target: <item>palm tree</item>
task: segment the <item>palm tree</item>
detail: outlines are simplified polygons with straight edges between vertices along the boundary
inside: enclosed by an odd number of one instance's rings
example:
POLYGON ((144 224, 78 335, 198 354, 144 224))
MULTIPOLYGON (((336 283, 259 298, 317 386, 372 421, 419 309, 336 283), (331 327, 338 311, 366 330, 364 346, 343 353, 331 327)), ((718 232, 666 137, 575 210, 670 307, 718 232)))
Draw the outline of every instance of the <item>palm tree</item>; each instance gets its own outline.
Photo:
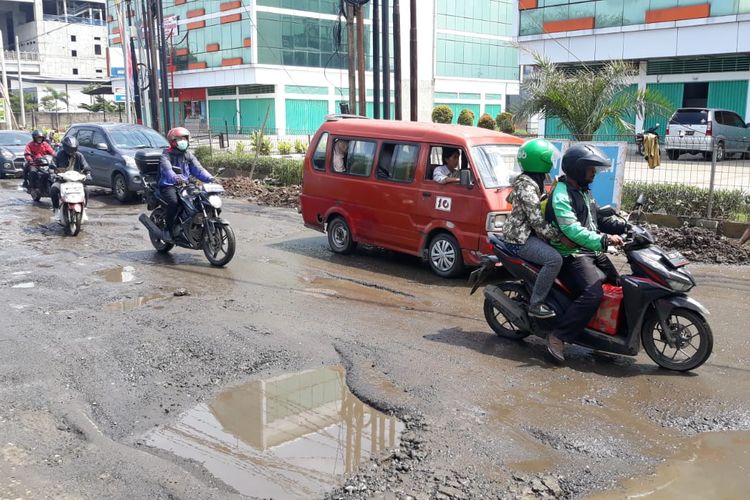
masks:
POLYGON ((60 111, 59 103, 61 102, 66 105, 68 104, 68 96, 66 92, 58 91, 51 87, 47 86, 46 88, 47 95, 40 99, 40 104, 45 111, 56 112, 60 111))
POLYGON ((642 117, 646 114, 670 115, 674 108, 672 103, 660 93, 650 90, 636 90, 629 88, 638 71, 634 66, 623 61, 610 61, 601 66, 594 67, 583 65, 571 68, 559 66, 535 53, 536 71, 522 83, 521 92, 523 99, 515 114, 517 119, 524 120, 541 113, 548 118, 556 116, 578 141, 590 141, 596 132, 604 125, 609 124, 624 133, 633 131, 632 116, 642 117))

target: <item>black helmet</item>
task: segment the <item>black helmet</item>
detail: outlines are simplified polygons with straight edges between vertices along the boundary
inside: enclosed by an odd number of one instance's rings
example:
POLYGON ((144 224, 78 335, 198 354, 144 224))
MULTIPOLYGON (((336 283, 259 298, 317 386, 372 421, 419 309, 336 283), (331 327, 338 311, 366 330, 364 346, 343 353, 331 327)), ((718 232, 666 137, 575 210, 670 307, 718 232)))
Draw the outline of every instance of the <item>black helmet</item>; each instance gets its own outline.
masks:
POLYGON ((71 136, 67 136, 63 139, 62 144, 63 150, 70 156, 74 155, 78 149, 78 142, 76 138, 71 136))
POLYGON ((44 135, 40 130, 36 129, 38 130, 33 130, 31 134, 32 135, 32 139, 35 140, 40 137, 44 139, 44 135))
POLYGON ((599 148, 589 144, 577 144, 570 147, 565 153, 562 158, 562 169, 565 175, 577 182, 582 188, 587 188, 586 173, 588 167, 595 167, 598 169, 605 169, 611 167, 611 162, 599 148))

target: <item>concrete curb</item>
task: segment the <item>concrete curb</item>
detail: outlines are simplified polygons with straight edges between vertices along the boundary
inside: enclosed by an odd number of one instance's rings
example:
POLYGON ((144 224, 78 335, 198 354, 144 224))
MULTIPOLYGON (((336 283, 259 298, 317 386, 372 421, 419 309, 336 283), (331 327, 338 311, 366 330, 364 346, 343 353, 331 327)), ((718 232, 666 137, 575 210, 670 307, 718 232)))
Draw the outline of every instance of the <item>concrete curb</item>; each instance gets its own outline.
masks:
POLYGON ((678 228, 686 225, 692 227, 700 227, 715 232, 716 234, 730 238, 739 239, 748 227, 748 224, 735 222, 714 220, 695 217, 677 216, 665 214, 647 213, 645 215, 648 222, 656 225, 674 228, 678 228))

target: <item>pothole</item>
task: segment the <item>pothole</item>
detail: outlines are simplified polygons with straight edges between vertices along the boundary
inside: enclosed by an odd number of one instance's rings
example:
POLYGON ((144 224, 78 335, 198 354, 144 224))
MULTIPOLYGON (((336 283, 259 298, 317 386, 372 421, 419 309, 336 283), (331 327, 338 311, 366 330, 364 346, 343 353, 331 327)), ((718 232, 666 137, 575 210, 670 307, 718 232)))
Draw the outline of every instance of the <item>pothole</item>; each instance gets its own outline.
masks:
POLYGON ((339 484, 345 474, 354 472, 361 463, 399 445, 399 436, 405 426, 402 422, 368 406, 354 396, 346 386, 344 369, 340 367, 328 367, 251 382, 225 391, 208 404, 201 404, 181 415, 175 424, 157 429, 146 436, 146 444, 201 463, 213 475, 241 493, 255 497, 282 499, 319 497, 339 484))
POLYGON ((97 271, 96 274, 108 282, 113 283, 126 283, 134 281, 135 277, 135 268, 132 266, 125 266, 123 267, 119 267, 97 271))
POLYGON ((145 305, 151 302, 161 300, 167 299, 168 297, 162 294, 151 294, 130 299, 126 299, 105 305, 104 309, 108 311, 121 312, 126 312, 145 305))

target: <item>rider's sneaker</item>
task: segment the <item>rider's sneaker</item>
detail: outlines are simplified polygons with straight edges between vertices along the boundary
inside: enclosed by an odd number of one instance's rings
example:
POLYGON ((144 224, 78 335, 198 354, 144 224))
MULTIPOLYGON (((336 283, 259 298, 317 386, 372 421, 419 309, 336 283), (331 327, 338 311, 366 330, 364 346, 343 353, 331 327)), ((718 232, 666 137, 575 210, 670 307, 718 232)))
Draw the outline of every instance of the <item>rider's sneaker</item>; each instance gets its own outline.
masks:
POLYGON ((89 220, 87 215, 87 211, 84 207, 82 214, 82 222, 86 222, 89 220))
POLYGON ((53 219, 58 222, 61 222, 61 210, 59 209, 54 209, 53 214, 53 219))
POLYGON ((547 337, 547 349, 550 354, 556 361, 560 362, 564 362, 565 359, 563 349, 564 351, 564 345, 563 341, 553 334, 549 334, 547 337))
POLYGON ((539 304, 534 304, 529 307, 528 312, 529 315, 537 318, 544 319, 555 317, 556 315, 555 311, 550 308, 544 303, 537 303, 539 304))

